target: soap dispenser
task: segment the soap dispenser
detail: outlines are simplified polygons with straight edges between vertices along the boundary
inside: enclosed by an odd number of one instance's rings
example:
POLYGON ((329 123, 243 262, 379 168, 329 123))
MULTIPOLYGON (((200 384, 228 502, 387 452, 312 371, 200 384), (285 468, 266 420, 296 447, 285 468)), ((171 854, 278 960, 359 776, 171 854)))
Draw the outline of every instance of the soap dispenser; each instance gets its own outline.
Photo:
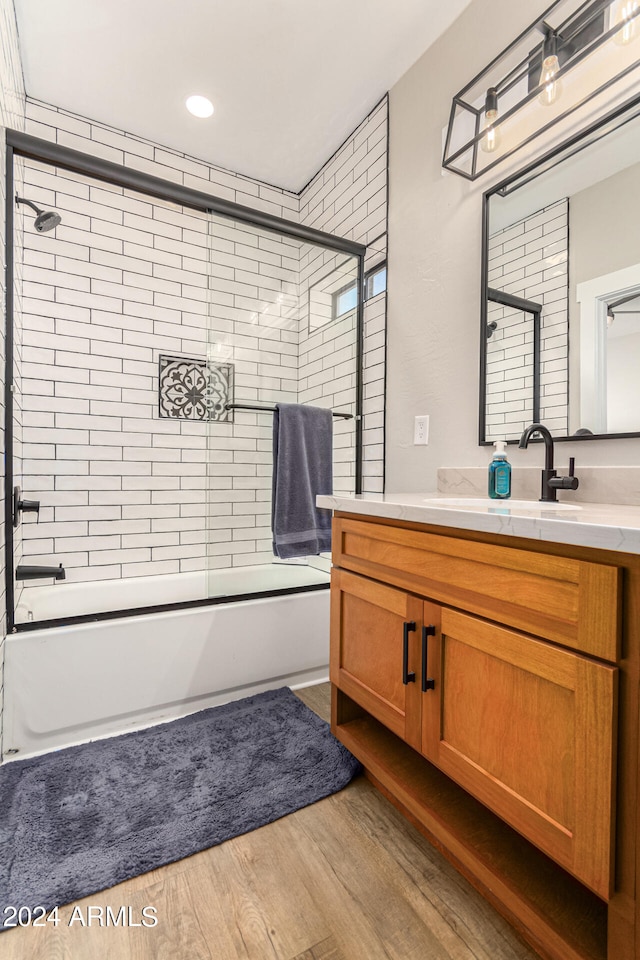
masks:
POLYGON ((499 499, 508 499, 511 494, 511 466, 507 459, 505 450, 506 446, 506 441, 496 441, 494 445, 495 447, 495 452, 489 466, 488 481, 488 490, 490 498, 499 499))

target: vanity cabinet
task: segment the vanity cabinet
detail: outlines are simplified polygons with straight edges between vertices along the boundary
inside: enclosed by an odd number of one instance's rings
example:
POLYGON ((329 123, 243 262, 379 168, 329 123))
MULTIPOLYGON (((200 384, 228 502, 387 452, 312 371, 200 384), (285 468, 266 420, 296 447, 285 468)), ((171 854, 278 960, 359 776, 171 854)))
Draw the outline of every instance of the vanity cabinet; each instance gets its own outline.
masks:
POLYGON ((521 541, 388 521, 364 520, 339 514, 334 518, 331 633, 332 730, 362 762, 368 775, 443 850, 523 933, 543 956, 561 960, 625 960, 638 957, 632 944, 608 953, 612 944, 625 941, 625 924, 609 919, 629 910, 629 900, 620 892, 629 857, 617 862, 616 809, 628 829, 628 797, 617 800, 618 688, 621 655, 624 564, 542 550, 521 541))

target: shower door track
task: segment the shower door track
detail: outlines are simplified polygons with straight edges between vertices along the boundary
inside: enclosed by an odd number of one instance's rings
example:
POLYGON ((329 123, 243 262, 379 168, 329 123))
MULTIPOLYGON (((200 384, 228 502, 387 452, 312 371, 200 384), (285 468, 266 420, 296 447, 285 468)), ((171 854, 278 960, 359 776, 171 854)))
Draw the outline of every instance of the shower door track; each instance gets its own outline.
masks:
POLYGON ((10 129, 6 129, 6 142, 16 155, 57 166, 145 194, 169 200, 205 212, 212 212, 320 246, 352 255, 364 257, 366 250, 365 245, 237 203, 212 195, 118 164, 10 129))
POLYGON ((96 612, 89 614, 78 614, 71 616, 21 622, 14 625, 12 633, 16 634, 36 630, 98 622, 115 619, 119 619, 211 606, 298 594, 329 590, 330 583, 307 584, 293 587, 281 587, 269 590, 240 593, 208 598, 204 598, 113 610, 96 612))
MULTIPOLYGON (((200 191, 11 129, 6 129, 6 306, 5 317, 5 483, 5 557, 7 633, 17 632, 15 621, 13 506, 14 473, 13 466, 13 419, 14 339, 13 335, 14 233, 14 155, 45 163, 200 211, 216 214, 328 249, 356 256, 358 263, 358 297, 356 313, 355 467, 355 491, 358 495, 362 490, 364 303, 364 273, 365 245, 200 191)), ((106 619, 110 614, 79 618, 81 620, 106 619)), ((114 616, 124 615, 117 611, 114 616)))

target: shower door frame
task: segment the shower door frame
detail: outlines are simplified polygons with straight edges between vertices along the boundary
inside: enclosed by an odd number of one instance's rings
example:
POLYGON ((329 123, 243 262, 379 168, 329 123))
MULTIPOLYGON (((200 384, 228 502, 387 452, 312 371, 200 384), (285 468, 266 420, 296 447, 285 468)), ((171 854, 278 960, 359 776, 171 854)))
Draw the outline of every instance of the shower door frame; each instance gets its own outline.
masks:
MULTIPOLYGON (((216 214, 272 232, 356 257, 358 265, 358 295, 356 318, 355 451, 355 494, 362 493, 363 418, 364 280, 365 245, 200 191, 11 129, 6 129, 6 273, 4 425, 5 437, 5 467, 4 490, 6 610, 8 633, 54 625, 60 620, 16 625, 15 615, 13 497, 14 479, 13 453, 14 310, 14 157, 18 156, 44 163, 209 214, 216 214)), ((239 600, 231 596, 119 611, 111 611, 64 618, 65 623, 79 623, 147 613, 157 609, 171 609, 239 600)), ((277 595, 318 588, 314 585, 303 588, 287 588, 242 595, 242 599, 277 595)))

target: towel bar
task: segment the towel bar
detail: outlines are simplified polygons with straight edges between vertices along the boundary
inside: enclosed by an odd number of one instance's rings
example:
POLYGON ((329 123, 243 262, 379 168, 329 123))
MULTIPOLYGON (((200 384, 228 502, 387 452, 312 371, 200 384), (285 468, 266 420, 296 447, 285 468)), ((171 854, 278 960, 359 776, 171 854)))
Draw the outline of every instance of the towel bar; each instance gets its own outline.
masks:
MULTIPOLYGON (((268 407, 248 404, 234 403, 225 403, 225 409, 230 410, 236 409, 243 410, 263 412, 275 412, 275 407, 268 407)), ((340 412, 332 412, 333 417, 345 419, 353 419, 353 414, 340 412)))

